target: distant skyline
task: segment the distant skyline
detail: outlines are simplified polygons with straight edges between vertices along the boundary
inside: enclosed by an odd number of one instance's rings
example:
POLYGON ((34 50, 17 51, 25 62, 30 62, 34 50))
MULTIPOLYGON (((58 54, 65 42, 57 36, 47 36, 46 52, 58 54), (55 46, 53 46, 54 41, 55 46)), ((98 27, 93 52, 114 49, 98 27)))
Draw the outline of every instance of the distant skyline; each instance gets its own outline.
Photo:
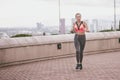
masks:
MULTIPOLYGON (((59 21, 59 15, 58 0, 0 0, 0 28, 3 27, 21 27, 19 26, 26 27, 36 27, 36 24, 37 22, 41 22, 47 26, 53 26, 58 25, 59 21)), ((60 8, 61 14, 61 18, 64 18, 70 21, 66 21, 66 24, 71 24, 71 18, 74 18, 74 14, 77 12, 80 12, 82 15, 83 16, 82 19, 95 19, 93 18, 100 19, 108 19, 113 20, 114 8, 114 3, 113 5, 114 0, 60 0, 61 3, 60 8)), ((117 15, 120 15, 120 0, 116 0, 116 9, 117 15)))

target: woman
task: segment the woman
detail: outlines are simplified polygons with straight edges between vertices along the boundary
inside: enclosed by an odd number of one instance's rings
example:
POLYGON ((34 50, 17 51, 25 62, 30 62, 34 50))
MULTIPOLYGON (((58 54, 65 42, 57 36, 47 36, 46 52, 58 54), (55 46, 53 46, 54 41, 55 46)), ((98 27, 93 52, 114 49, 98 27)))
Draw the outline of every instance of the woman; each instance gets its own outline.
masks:
POLYGON ((85 32, 89 32, 87 24, 85 22, 81 21, 81 14, 80 13, 76 13, 75 17, 76 19, 76 21, 73 25, 73 32, 75 33, 74 42, 75 47, 76 51, 76 60, 77 62, 76 69, 80 69, 81 71, 82 67, 83 53, 86 41, 86 39, 85 32))

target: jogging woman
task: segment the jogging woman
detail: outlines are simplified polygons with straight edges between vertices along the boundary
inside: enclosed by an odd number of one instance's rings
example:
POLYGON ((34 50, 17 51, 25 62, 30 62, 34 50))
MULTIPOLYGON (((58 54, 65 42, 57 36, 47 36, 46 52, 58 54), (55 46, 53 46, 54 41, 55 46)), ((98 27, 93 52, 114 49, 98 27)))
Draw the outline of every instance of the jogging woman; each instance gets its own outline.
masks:
POLYGON ((87 24, 85 22, 81 21, 81 14, 80 13, 76 13, 75 17, 76 19, 76 21, 73 25, 73 32, 75 33, 74 42, 75 47, 76 51, 76 60, 77 62, 76 69, 80 69, 81 71, 82 67, 83 53, 86 41, 86 39, 85 32, 89 32, 87 24))

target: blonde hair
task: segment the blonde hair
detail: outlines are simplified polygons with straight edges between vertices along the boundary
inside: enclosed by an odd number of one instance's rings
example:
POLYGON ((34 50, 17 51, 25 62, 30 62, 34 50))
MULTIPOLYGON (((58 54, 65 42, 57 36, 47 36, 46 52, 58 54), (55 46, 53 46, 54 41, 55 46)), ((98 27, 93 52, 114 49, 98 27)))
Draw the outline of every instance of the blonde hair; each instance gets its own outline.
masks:
POLYGON ((80 15, 81 18, 81 14, 80 13, 76 13, 75 16, 76 17, 78 15, 80 15))

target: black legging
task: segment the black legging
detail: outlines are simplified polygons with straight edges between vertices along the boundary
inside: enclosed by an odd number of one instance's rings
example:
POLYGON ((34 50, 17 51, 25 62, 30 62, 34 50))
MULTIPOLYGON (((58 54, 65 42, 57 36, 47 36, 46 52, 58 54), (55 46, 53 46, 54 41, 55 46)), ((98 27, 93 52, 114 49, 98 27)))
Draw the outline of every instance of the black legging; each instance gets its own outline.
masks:
POLYGON ((74 44, 76 49, 76 59, 78 64, 79 62, 82 63, 83 57, 83 53, 86 41, 86 36, 84 35, 79 35, 75 34, 74 40, 74 44))

